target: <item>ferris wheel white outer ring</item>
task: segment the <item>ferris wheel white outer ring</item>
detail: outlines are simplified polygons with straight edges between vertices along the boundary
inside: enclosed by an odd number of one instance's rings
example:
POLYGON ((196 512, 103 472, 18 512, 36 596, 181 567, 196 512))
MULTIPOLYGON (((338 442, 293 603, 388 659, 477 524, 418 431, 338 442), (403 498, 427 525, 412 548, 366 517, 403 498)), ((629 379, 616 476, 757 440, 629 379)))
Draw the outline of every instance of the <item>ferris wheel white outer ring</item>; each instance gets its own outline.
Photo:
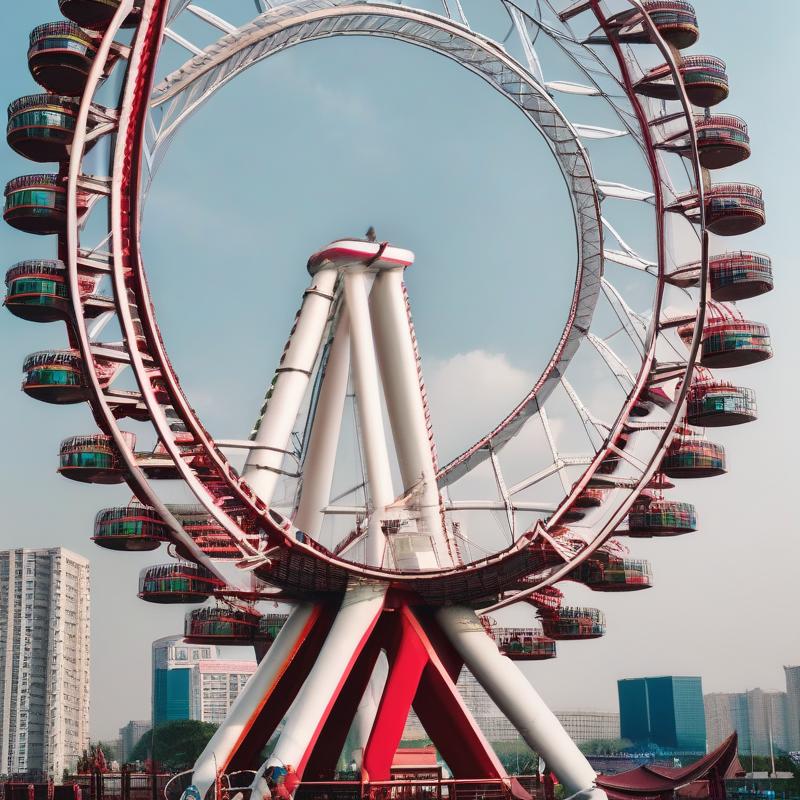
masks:
MULTIPOLYGON (((87 114, 114 36, 133 5, 132 0, 123 0, 112 24, 105 35, 82 102, 71 162, 68 189, 68 246, 67 259, 80 349, 87 365, 94 397, 93 406, 101 428, 112 436, 125 463, 137 496, 142 496, 164 517, 174 538, 187 547, 197 560, 217 572, 213 565, 191 540, 161 501, 138 466, 104 397, 96 373, 77 286, 78 266, 78 241, 77 196, 81 162, 86 136, 87 114)), ((170 451, 186 481, 202 501, 204 489, 180 457, 175 446, 170 447, 168 424, 153 394, 142 384, 143 395, 158 430, 170 451)), ((686 375, 690 375, 697 353, 704 315, 707 266, 707 239, 703 221, 702 180, 697 180, 696 187, 700 197, 702 242, 701 295, 686 375)), ((627 500, 587 547, 563 568, 545 578, 537 587, 551 583, 568 572, 600 545, 624 516, 638 492, 632 491, 627 500)), ((664 55, 680 90, 681 100, 692 134, 693 161, 695 173, 700 176, 691 109, 673 55, 651 23, 647 20, 652 29, 651 34, 664 55)), ((672 436, 672 430, 681 411, 688 382, 684 380, 671 420, 647 469, 642 474, 638 489, 644 486, 655 470, 672 436)), ((637 389, 632 392, 616 423, 609 441, 620 431, 637 394, 644 386, 649 372, 655 336, 651 331, 651 353, 637 378, 637 389)), ((244 552, 257 555, 235 526, 218 510, 204 503, 209 511, 241 545, 244 552)), ((117 290, 124 289, 120 231, 118 225, 114 237, 114 273, 117 290)), ((608 450, 603 448, 596 456, 592 465, 562 504, 560 511, 584 488, 592 473, 608 450)), ((365 577, 403 581, 403 576, 378 570, 351 570, 365 577)), ((150 22, 158 4, 157 0, 146 0, 142 9, 140 26, 150 22)), ((117 295, 117 306, 127 334, 133 330, 133 319, 117 295)), ((113 189, 116 193, 113 217, 116 225, 119 221, 120 179, 116 171, 113 175, 113 189)), ((260 512, 266 526, 287 534, 288 530, 284 524, 270 519, 263 508, 260 512)), ((135 60, 142 56, 136 43, 132 49, 127 88, 138 65, 135 60)), ((138 376, 145 372, 146 367, 138 352, 131 352, 131 362, 138 376)), ((312 546, 292 541, 291 547, 306 548, 318 557, 312 546)), ((504 551, 484 562, 494 562, 507 556, 510 551, 504 551)), ((239 487, 236 476, 228 472, 227 477, 232 487, 239 487)), ((474 561, 468 569, 479 570, 484 564, 474 561)), ((663 281, 663 259, 659 260, 659 277, 663 281)), ((558 524, 560 512, 556 512, 551 524, 558 524)), ((123 146, 125 136, 119 136, 118 149, 123 146)), ((342 561, 342 565, 350 571, 354 565, 342 561)), ((592 2, 595 13, 600 13, 598 3, 592 2)), ((417 583, 422 576, 411 576, 417 583)), ((658 175, 654 183, 658 189, 658 175)), ((137 349, 129 345, 129 352, 137 349)), ((659 324, 654 316, 653 325, 659 324)))

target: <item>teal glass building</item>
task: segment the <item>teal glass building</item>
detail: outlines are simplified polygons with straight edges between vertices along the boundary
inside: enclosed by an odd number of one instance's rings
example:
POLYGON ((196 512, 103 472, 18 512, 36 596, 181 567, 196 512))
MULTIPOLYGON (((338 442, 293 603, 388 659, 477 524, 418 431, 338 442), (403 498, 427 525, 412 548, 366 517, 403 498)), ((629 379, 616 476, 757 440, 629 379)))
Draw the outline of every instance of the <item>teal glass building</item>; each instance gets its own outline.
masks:
POLYGON ((684 753, 706 753, 706 726, 701 677, 661 676, 618 680, 621 737, 636 744, 655 746, 661 749, 684 753))
POLYGON ((152 719, 155 726, 169 721, 190 719, 191 691, 191 669, 199 661, 218 657, 217 647, 187 645, 181 636, 170 636, 154 641, 152 649, 152 719))

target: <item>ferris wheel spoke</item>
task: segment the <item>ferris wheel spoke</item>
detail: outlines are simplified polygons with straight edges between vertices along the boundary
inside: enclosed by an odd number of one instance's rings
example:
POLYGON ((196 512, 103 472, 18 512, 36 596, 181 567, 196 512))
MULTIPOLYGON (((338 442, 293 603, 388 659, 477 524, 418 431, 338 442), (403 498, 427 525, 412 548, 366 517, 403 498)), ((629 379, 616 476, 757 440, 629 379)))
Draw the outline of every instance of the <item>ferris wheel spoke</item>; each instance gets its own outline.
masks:
MULTIPOLYGON (((546 409, 540 407, 539 419, 543 428, 550 452, 552 456, 554 464, 562 464, 557 448, 554 435, 550 424, 546 409)), ((559 467, 558 473, 564 492, 568 494, 570 487, 570 482, 566 472, 565 465, 559 467)))
POLYGON ((602 92, 599 88, 567 81, 550 81, 545 84, 547 88, 553 91, 576 95, 589 96, 601 96, 602 92))
POLYGON ((573 126, 580 136, 584 139, 614 139, 629 135, 627 131, 621 130, 595 125, 578 123, 574 123, 573 126))
POLYGON ((167 15, 167 23, 171 22, 183 12, 192 0, 169 0, 169 7, 167 15))
POLYGON ((626 199, 651 203, 654 198, 654 193, 648 190, 644 190, 629 186, 621 183, 597 180, 597 184, 602 196, 606 198, 626 199))
POLYGON ((606 341, 591 332, 587 337, 600 355, 606 365, 614 375, 622 389, 626 392, 630 391, 635 384, 635 379, 632 373, 620 358, 616 354, 606 341))
POLYGON ((114 310, 108 310, 96 318, 88 330, 88 334, 90 341, 95 341, 111 321, 115 318, 115 314, 114 310))
POLYGON ((91 249, 79 248, 77 255, 77 263, 83 270, 98 274, 96 273, 110 274, 111 270, 111 263, 112 255, 109 251, 101 249, 108 244, 112 235, 110 231, 100 242, 91 249))
POLYGON ((596 419, 586 407, 580 399, 577 393, 569 382, 563 375, 561 379, 561 384, 568 396, 581 420, 591 446, 595 448, 599 447, 608 435, 610 429, 609 426, 596 419), (592 430, 599 440, 592 436, 592 430))
POLYGON ((495 482, 502 501, 502 510, 506 512, 506 517, 512 544, 516 537, 516 523, 514 511, 510 496, 497 455, 493 450, 490 457, 495 482))
POLYGON ((640 256, 630 253, 608 249, 604 249, 604 258, 608 261, 645 272, 656 277, 657 275, 657 263, 644 259, 640 256))
POLYGON ((617 101, 621 98, 628 99, 618 79, 594 52, 586 53, 584 45, 573 37, 569 37, 523 12, 509 0, 505 0, 506 5, 517 9, 518 13, 524 14, 527 28, 535 27, 545 33, 563 52, 577 69, 581 71, 588 81, 589 85, 568 81, 554 81, 546 83, 549 89, 566 93, 587 96, 600 96, 605 98, 624 127, 626 133, 636 141, 640 148, 644 147, 642 136, 639 130, 636 116, 631 109, 621 106, 617 101), (602 81, 608 81, 614 89, 614 96, 602 86, 602 81))
POLYGON ((605 216, 603 216, 602 221, 603 227, 612 235, 624 252, 627 255, 638 260, 644 260, 636 253, 637 252, 626 243, 618 232, 605 216))
MULTIPOLYGON (((610 452, 614 453, 618 458, 628 463, 638 474, 642 474, 647 467, 648 466, 646 462, 630 453, 627 448, 625 449, 618 447, 614 442, 610 443, 608 448, 610 452)), ((641 430, 643 429, 637 428, 633 430, 641 430)))
POLYGON ((335 503, 336 502, 350 495, 363 490, 366 488, 366 483, 367 482, 363 481, 339 493, 331 498, 331 502, 335 503))
POLYGON ((606 277, 601 278, 603 292, 619 321, 625 329, 627 335, 632 344, 642 352, 644 351, 648 325, 644 318, 632 310, 625 301, 621 294, 610 282, 606 277))
POLYGON ((513 497, 514 495, 539 483, 557 473, 563 468, 567 466, 586 466, 592 463, 593 458, 590 456, 563 456, 558 459, 558 462, 551 465, 512 486, 508 490, 508 494, 513 497))
POLYGON ((191 2, 185 9, 213 27, 227 34, 234 34, 238 28, 212 12, 191 2))
POLYGON ((164 31, 166 37, 186 50, 196 56, 203 56, 204 51, 186 38, 167 26, 164 31))
MULTIPOLYGON (((86 139, 87 143, 96 141, 114 132, 117 127, 117 121, 113 118, 106 118, 106 120, 102 122, 98 122, 87 134, 86 139)), ((103 117, 109 117, 110 115, 104 114, 103 117)))
POLYGON ((512 21, 512 30, 516 30, 519 38, 522 44, 526 62, 531 73, 540 82, 544 83, 544 77, 540 60, 536 51, 532 37, 528 33, 525 23, 525 18, 522 11, 518 8, 510 4, 506 4, 507 11, 512 21))
POLYGON ((687 325, 695 322, 696 318, 696 312, 691 313, 664 315, 659 321, 659 328, 663 331, 672 329, 687 325))

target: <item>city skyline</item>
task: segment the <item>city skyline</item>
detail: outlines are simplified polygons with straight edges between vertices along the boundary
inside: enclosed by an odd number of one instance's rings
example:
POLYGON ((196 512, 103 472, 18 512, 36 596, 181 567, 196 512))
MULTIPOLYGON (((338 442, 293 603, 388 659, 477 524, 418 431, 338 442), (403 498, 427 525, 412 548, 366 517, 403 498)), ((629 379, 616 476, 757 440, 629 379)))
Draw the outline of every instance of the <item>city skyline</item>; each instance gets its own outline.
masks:
MULTIPOLYGON (((559 661, 524 668, 551 706, 563 709, 571 696, 578 707, 611 708, 620 653, 627 653, 626 674, 703 674, 705 691, 738 691, 748 687, 779 688, 781 665, 800 662, 799 636, 769 612, 797 606, 798 592, 792 575, 800 554, 786 500, 793 491, 792 456, 798 446, 796 430, 785 431, 781 422, 790 418, 797 377, 790 372, 793 323, 785 298, 797 296, 798 280, 792 269, 792 194, 782 182, 776 158, 782 140, 780 128, 795 129, 797 109, 782 106, 776 89, 760 82, 751 52, 762 48, 772 71, 787 70, 788 40, 776 47, 763 31, 748 31, 749 48, 729 46, 742 38, 723 11, 707 0, 699 0, 696 5, 703 24, 703 47, 727 57, 734 92, 729 106, 750 121, 755 152, 734 174, 765 185, 770 221, 764 233, 747 240, 774 255, 778 290, 758 303, 758 314, 773 325, 778 353, 774 362, 746 376, 758 391, 765 418, 750 428, 724 433, 738 464, 730 476, 698 486, 679 485, 681 499, 697 500, 701 510, 701 533, 684 537, 671 550, 657 542, 645 542, 636 550, 653 558, 657 587, 635 598, 603 598, 610 625, 607 639, 585 645, 560 647, 559 661), (746 497, 748 493, 759 499, 732 509, 731 497, 746 497), (642 640, 651 638, 669 654, 641 646, 642 640), (767 554, 758 559, 753 553, 765 538, 767 554), (592 676, 585 680, 586 661, 592 664, 592 676), (762 443, 773 442, 774 459, 762 443)), ((60 437, 92 427, 84 410, 39 408, 16 390, 21 354, 61 341, 60 334, 37 329, 3 314, 0 329, 14 345, 1 354, 5 405, 9 418, 28 421, 10 432, 6 465, 13 474, 7 491, 20 502, 7 509, 0 541, 2 547, 67 545, 90 560, 96 576, 92 737, 111 736, 123 721, 144 717, 150 689, 145 678, 152 639, 182 630, 184 609, 150 608, 135 598, 134 585, 139 568, 154 561, 153 557, 102 552, 88 541, 95 509, 128 499, 127 489, 98 490, 69 484, 54 474, 55 452, 60 437), (47 523, 28 512, 43 492, 60 517, 47 523), (120 681, 130 689, 113 704, 120 681)), ((495 343, 488 352, 470 349, 427 362, 428 383, 443 408, 460 393, 480 393, 474 373, 489 371, 510 394, 526 384, 529 376, 517 358, 495 343)), ((0 87, 8 101, 33 89, 24 66, 24 34, 37 23, 57 16, 52 2, 32 2, 10 13, 1 58, 4 75, 0 87)), ((297 53, 278 74, 295 72, 292 88, 309 107, 331 101, 317 73, 328 56, 309 52, 307 62, 297 53)), ((177 151, 169 156, 164 179, 154 190, 153 207, 164 214, 174 198, 168 191, 169 180, 185 179, 193 159, 177 151)), ((30 239, 5 228, 0 237, 9 264, 31 254, 30 239)), ((31 170, 5 148, 0 160, 5 178, 31 170)), ((357 81, 345 98, 360 109, 376 85, 357 81)), ((577 602, 593 606, 598 596, 578 586, 570 590, 577 602)), ((264 89, 276 103, 289 102, 270 82, 275 76, 264 76, 264 89)), ((197 148, 202 142, 196 127, 187 129, 186 147, 197 148)), ((457 441, 465 428, 454 425, 444 431, 448 441, 457 441)), ((164 246, 163 256, 179 261, 179 251, 164 246)), ((198 177, 188 193, 198 192, 204 179, 198 177)), ((245 410, 241 419, 243 430, 252 422, 245 410)), ((485 406, 494 414, 492 398, 486 397, 485 406)), ((518 142, 512 130, 508 144, 518 142)))

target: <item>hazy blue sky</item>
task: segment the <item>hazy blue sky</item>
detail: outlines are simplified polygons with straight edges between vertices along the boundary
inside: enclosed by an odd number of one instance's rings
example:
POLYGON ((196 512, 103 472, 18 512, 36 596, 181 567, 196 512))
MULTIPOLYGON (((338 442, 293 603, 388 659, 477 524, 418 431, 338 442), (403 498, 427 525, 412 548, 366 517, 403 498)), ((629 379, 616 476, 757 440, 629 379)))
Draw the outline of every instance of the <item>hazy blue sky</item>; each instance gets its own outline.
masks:
MULTIPOLYGON (((189 122, 168 155, 148 207, 144 247, 164 335, 190 397, 216 435, 239 438, 248 432, 294 314, 305 280, 306 255, 330 239, 375 225, 380 235, 416 250, 418 262, 408 279, 435 412, 457 389, 488 421, 517 396, 551 349, 572 276, 559 267, 571 264, 566 198, 553 166, 521 117, 477 80, 431 55, 384 42, 340 40, 295 49, 253 69, 189 122)), ((792 143, 799 121, 793 91, 800 6, 789 0, 773 0, 757 13, 747 0, 696 0, 703 33, 695 51, 719 54, 728 62, 732 91, 724 109, 748 119, 755 150, 751 159, 724 175, 764 186, 769 226, 725 245, 765 250, 774 257, 777 291, 746 304, 747 314, 771 324, 777 353, 772 362, 731 375, 758 392, 761 421, 714 434, 729 450, 730 474, 715 480, 682 483, 673 495, 697 503, 703 528, 697 535, 631 546, 654 564, 656 587, 634 596, 597 595, 571 586, 569 599, 606 609, 610 633, 599 642, 559 645, 559 659, 526 670, 554 708, 616 708, 616 678, 644 674, 702 674, 706 692, 783 687, 781 665, 800 662, 798 565, 800 561, 795 499, 799 442, 795 400, 800 394, 795 304, 800 284, 795 263, 797 165, 792 143)), ((53 408, 28 399, 18 389, 23 357, 37 349, 65 346, 61 326, 35 326, 4 313, 0 315, 0 401, 6 422, 2 458, 4 498, 1 547, 64 545, 91 558, 93 589, 93 734, 111 737, 126 720, 149 716, 149 646, 153 638, 180 631, 184 609, 150 606, 135 598, 138 569, 160 557, 110 554, 89 542, 95 510, 128 499, 126 489, 84 486, 61 479, 55 471, 59 440, 94 428, 85 407, 53 408)), ((0 61, 0 97, 10 100, 36 90, 25 64, 27 34, 34 25, 58 17, 56 0, 30 0, 4 12, 0 61)), ((53 243, 1 227, 3 263, 52 255, 53 243)), ((0 172, 4 179, 39 169, 1 147, 0 172)), ((599 177, 632 181, 627 164, 617 163, 618 172, 599 177)), ((472 0, 467 12, 479 15, 484 0, 472 0)))

